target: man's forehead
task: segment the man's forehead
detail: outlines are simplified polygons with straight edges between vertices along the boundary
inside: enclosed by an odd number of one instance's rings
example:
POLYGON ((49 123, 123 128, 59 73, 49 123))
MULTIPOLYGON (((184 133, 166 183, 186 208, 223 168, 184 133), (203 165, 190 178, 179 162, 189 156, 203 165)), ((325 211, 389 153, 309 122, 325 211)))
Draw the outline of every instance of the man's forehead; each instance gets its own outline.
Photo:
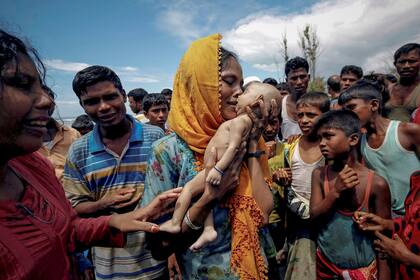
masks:
POLYGON ((302 67, 300 68, 290 70, 289 75, 288 73, 288 77, 293 76, 305 74, 309 74, 308 73, 305 68, 302 67))

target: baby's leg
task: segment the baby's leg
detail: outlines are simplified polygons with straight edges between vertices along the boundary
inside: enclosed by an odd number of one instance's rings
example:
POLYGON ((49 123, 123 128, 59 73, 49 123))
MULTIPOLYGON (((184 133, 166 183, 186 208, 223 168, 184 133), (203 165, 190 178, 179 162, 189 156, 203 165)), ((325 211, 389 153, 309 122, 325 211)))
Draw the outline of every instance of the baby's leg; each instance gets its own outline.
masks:
POLYGON ((202 233, 195 243, 190 246, 190 250, 194 251, 198 251, 199 250, 207 244, 216 240, 217 236, 217 233, 215 229, 214 230, 213 212, 210 212, 205 221, 204 225, 204 229, 202 233))
POLYGON ((184 217, 191 203, 192 198, 199 194, 199 193, 203 192, 204 187, 200 187, 204 185, 205 173, 206 172, 202 171, 195 176, 192 180, 185 185, 181 193, 176 202, 174 211, 173 216, 171 220, 167 221, 159 226, 161 232, 162 231, 173 233, 179 233, 181 229, 181 225, 184 217))

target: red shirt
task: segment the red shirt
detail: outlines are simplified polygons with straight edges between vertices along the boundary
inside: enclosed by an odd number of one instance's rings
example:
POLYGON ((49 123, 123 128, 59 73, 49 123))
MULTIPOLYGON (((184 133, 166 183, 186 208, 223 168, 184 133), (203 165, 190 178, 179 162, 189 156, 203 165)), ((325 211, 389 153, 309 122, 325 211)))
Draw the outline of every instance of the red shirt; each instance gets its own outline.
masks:
POLYGON ((28 184, 20 201, 8 200, 0 201, 0 279, 71 279, 69 254, 93 246, 105 246, 122 247, 125 241, 123 233, 108 227, 110 216, 86 219, 79 218, 65 196, 63 188, 55 176, 53 167, 46 159, 37 153, 33 153, 9 161, 9 166, 28 184))

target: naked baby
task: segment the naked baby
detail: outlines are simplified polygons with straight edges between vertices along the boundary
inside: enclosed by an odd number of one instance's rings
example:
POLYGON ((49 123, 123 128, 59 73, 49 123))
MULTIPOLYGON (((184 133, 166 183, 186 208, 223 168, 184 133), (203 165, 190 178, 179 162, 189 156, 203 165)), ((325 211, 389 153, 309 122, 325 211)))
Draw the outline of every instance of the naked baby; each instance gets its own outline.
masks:
MULTIPOLYGON (((175 210, 172 219, 159 226, 161 231, 176 233, 181 230, 181 224, 185 216, 187 224, 189 220, 187 212, 191 202, 192 198, 200 194, 204 191, 205 184, 219 185, 224 172, 232 162, 242 143, 247 141, 253 126, 253 121, 246 112, 246 107, 254 104, 259 100, 263 101, 265 109, 269 112, 271 109, 272 100, 276 100, 276 104, 281 104, 280 101, 281 96, 276 88, 268 84, 256 82, 249 85, 242 96, 239 97, 236 109, 237 113, 237 117, 222 123, 208 144, 204 156, 204 165, 206 167, 211 153, 215 151, 217 156, 216 163, 214 167, 207 171, 203 170, 193 179, 185 185, 176 203, 175 210)), ((215 240, 217 235, 213 225, 213 218, 211 212, 206 219, 203 232, 194 244, 189 247, 194 251, 198 250, 206 244, 215 240)), ((257 112, 260 108, 251 108, 255 114, 261 114, 261 112, 257 112)))

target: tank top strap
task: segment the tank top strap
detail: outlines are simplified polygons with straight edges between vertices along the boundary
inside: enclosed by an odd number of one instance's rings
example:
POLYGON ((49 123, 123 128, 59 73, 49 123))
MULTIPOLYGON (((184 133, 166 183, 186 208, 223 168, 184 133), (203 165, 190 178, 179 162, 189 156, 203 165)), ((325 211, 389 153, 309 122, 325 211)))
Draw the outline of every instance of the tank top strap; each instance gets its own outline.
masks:
POLYGON ((328 170, 328 165, 327 165, 325 166, 324 167, 324 185, 323 183, 324 196, 326 196, 326 195, 329 191, 329 187, 328 170))
POLYGON ((367 213, 369 210, 369 200, 372 187, 372 183, 374 174, 374 171, 370 170, 368 173, 367 185, 366 186, 364 197, 364 199, 360 208, 362 209, 364 207, 367 213))

